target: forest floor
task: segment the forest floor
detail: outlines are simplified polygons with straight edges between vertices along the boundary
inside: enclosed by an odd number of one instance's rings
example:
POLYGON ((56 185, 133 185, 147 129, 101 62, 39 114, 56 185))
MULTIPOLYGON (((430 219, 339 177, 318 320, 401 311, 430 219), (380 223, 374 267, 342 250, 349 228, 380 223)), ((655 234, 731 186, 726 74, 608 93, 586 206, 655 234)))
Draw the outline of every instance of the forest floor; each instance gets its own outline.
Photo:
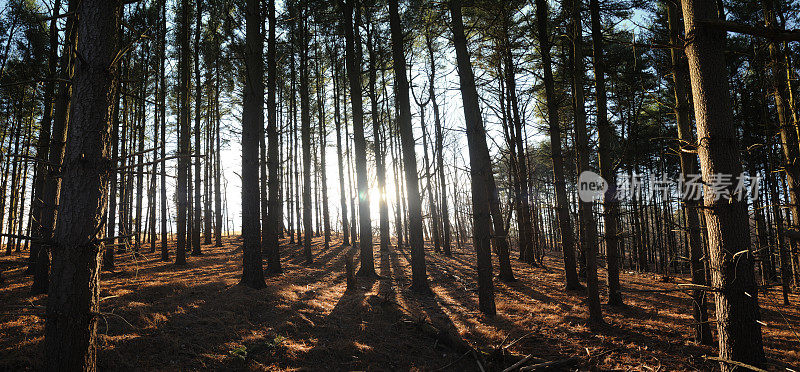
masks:
MULTIPOLYGON (((158 252, 134 259, 130 252, 117 255, 117 272, 102 274, 98 364, 101 370, 431 370, 501 370, 514 362, 513 355, 532 355, 535 360, 552 361, 573 357, 581 358, 575 368, 586 370, 662 371, 667 370, 719 370, 718 365, 703 358, 716 354, 716 347, 698 346, 691 339, 691 314, 687 295, 679 291, 663 292, 688 279, 677 275, 672 282, 663 282, 660 275, 622 272, 625 308, 603 307, 606 326, 589 327, 582 291, 564 291, 562 263, 555 253, 548 256, 542 268, 511 260, 518 281, 510 284, 495 280, 497 316, 487 319, 478 311, 473 249, 467 248, 446 258, 429 248, 427 266, 433 295, 422 295, 410 292, 409 248, 381 254, 375 246, 375 265, 379 278, 357 278, 357 289, 346 291, 345 258, 350 249, 358 266, 356 249, 335 244, 325 251, 320 238, 314 239, 315 263, 305 266, 301 245, 282 245, 284 275, 267 277, 267 288, 257 291, 237 285, 241 274, 241 253, 239 241, 232 237, 221 247, 203 246, 203 256, 189 257, 186 267, 159 261, 158 252)), ((45 296, 27 296, 31 278, 23 275, 25 256, 0 257, 6 283, 0 285, 0 370, 38 370, 42 356, 45 296)), ((800 297, 792 294, 790 307, 781 306, 780 292, 773 290, 760 295, 765 349, 770 360, 786 366, 800 366, 800 297)), ((602 290, 606 271, 600 270, 602 290)))

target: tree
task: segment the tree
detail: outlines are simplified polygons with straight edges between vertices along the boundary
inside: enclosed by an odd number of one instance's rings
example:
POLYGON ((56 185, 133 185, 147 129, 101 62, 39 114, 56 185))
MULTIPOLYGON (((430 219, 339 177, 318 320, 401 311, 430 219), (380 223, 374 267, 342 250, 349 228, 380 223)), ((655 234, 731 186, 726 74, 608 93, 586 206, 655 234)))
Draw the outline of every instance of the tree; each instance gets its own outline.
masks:
POLYGON ((581 288, 577 275, 575 264, 575 240, 570 217, 567 197, 562 153, 561 148, 561 133, 558 109, 558 105, 556 101, 550 49, 550 43, 547 23, 548 19, 547 0, 536 0, 536 35, 540 45, 547 110, 551 151, 551 157, 553 165, 553 180, 556 197, 556 209, 563 253, 565 270, 566 290, 573 290, 581 288))
MULTIPOLYGON (((580 176, 581 172, 589 171, 589 142, 586 125, 584 90, 583 33, 581 18, 581 0, 570 0, 571 4, 572 57, 573 63, 572 69, 573 75, 573 101, 575 113, 575 137, 577 156, 577 172, 580 176)), ((589 312, 590 321, 594 323, 603 323, 602 313, 598 291, 597 274, 597 228, 593 214, 593 201, 578 200, 579 217, 582 230, 581 241, 586 258, 586 280, 587 304, 589 312)))
POLYGON ((345 52, 346 68, 349 82, 352 110, 352 116, 355 163, 358 195, 359 228, 360 266, 357 275, 362 276, 376 276, 373 253, 366 161, 366 143, 364 135, 363 114, 363 99, 361 93, 361 44, 360 35, 357 31, 360 17, 360 7, 357 0, 339 0, 340 8, 343 12, 341 21, 345 34, 346 48, 345 52), (355 9, 355 17, 352 15, 355 9))
POLYGON ((426 30, 425 35, 425 43, 429 57, 429 93, 434 115, 435 131, 435 149, 436 147, 438 173, 441 191, 441 205, 443 228, 443 251, 446 257, 451 255, 451 230, 449 212, 447 197, 443 149, 443 133, 441 120, 439 106, 436 96, 435 82, 436 76, 436 64, 434 58, 434 48, 430 30, 426 30))
MULTIPOLYGON (((59 203, 60 189, 63 178, 55 176, 56 169, 53 165, 61 165, 63 161, 67 136, 68 121, 72 86, 63 81, 59 85, 53 110, 53 119, 48 160, 51 167, 47 173, 43 190, 42 206, 40 219, 41 223, 41 236, 44 242, 54 239, 57 211, 56 207, 59 203)), ((43 244, 38 251, 34 273, 34 279, 31 289, 32 294, 44 293, 49 289, 51 244, 43 244)), ((73 76, 74 55, 71 51, 75 48, 77 33, 77 24, 74 17, 68 17, 66 22, 65 37, 66 42, 62 48, 60 76, 66 81, 73 76)), ((68 12, 77 12, 77 3, 71 0, 68 4, 68 12)))
MULTIPOLYGON (((691 152, 695 144, 691 127, 690 110, 686 86, 686 59, 677 51, 671 48, 670 53, 673 77, 676 121, 681 150, 680 155, 681 175, 686 179, 697 172, 697 157, 691 152)), ((683 197, 684 211, 688 232, 687 236, 690 256, 690 267, 692 283, 701 286, 706 286, 705 269, 702 261, 703 251, 699 218, 699 202, 696 198, 683 197)), ((696 324, 695 329, 695 337, 698 342, 708 345, 712 343, 711 327, 708 321, 705 292, 698 289, 692 291, 691 297, 694 320, 696 324)), ((674 45, 680 41, 679 18, 679 9, 677 4, 668 1, 667 7, 669 21, 670 43, 674 45)))
POLYGON ((313 261, 311 246, 313 234, 311 184, 311 119, 310 115, 308 51, 307 42, 309 41, 307 20, 305 17, 305 2, 301 1, 300 8, 301 14, 299 15, 300 27, 300 37, 298 46, 300 51, 300 61, 299 68, 300 88, 299 92, 300 98, 301 131, 302 143, 303 173, 303 188, 302 192, 303 212, 303 235, 304 239, 303 244, 303 252, 307 265, 313 261))
MULTIPOLYGON (((403 161, 404 165, 410 230, 409 241, 411 246, 412 290, 422 293, 430 292, 427 277, 422 229, 421 199, 418 187, 417 166, 416 162, 415 143, 412 130, 409 91, 405 61, 403 31, 401 27, 398 0, 389 0, 390 23, 392 46, 392 61, 395 79, 397 104, 399 111, 397 121, 402 144, 403 161)), ((386 229, 388 234, 388 223, 386 229)))
POLYGON ((469 151, 472 198, 473 230, 473 245, 476 251, 477 261, 479 307, 480 311, 489 316, 494 316, 496 312, 492 279, 490 218, 491 218, 488 182, 494 182, 486 139, 486 133, 481 118, 478 96, 468 50, 462 17, 461 0, 450 0, 449 4, 460 85, 463 104, 469 151))
POLYGON ((368 9, 367 18, 367 48, 369 56, 369 68, 368 79, 372 126, 373 126, 373 152, 375 157, 379 196, 379 216, 380 248, 381 252, 387 252, 390 243, 389 216, 386 194, 386 179, 385 156, 382 150, 381 125, 379 118, 378 101, 376 89, 376 71, 378 67, 378 54, 375 49, 375 44, 378 39, 378 31, 375 26, 371 23, 372 11, 368 9))
POLYGON ((200 143, 202 99, 201 96, 202 88, 200 70, 200 40, 202 25, 203 1, 196 1, 196 10, 195 14, 196 18, 194 45, 195 100, 194 134, 194 157, 192 160, 194 164, 194 190, 193 211, 191 244, 192 248, 191 253, 194 256, 202 255, 201 244, 202 217, 201 196, 201 149, 202 147, 200 143))
POLYGON ((178 161, 176 195, 177 223, 176 265, 186 265, 187 233, 187 213, 189 209, 188 201, 189 153, 189 88, 190 82, 189 78, 190 58, 189 40, 190 28, 189 23, 190 15, 189 0, 182 0, 177 14, 178 20, 177 39, 179 50, 179 69, 178 93, 179 97, 178 134, 178 161))
MULTIPOLYGON (((707 185, 704 189, 704 207, 711 267, 711 289, 715 294, 715 299, 720 358, 756 366, 760 366, 764 358, 758 300, 758 288, 754 279, 752 255, 749 251, 750 239, 747 206, 746 201, 722 197, 714 193, 707 185)), ((732 125, 733 117, 730 103, 728 79, 723 48, 725 44, 725 32, 700 22, 716 18, 718 8, 713 0, 682 0, 685 35, 691 35, 691 41, 686 48, 690 74, 698 141, 698 151, 703 180, 710 180, 712 176, 720 174, 739 175, 742 171, 737 135, 732 125)), ((730 371, 738 368, 734 365, 721 361, 721 370, 730 371)))
POLYGON ((614 146, 614 131, 608 119, 607 99, 605 77, 605 62, 603 54, 603 35, 598 0, 590 0, 590 4, 592 39, 596 105, 597 109, 596 118, 596 124, 598 132, 598 148, 600 175, 608 183, 608 188, 603 197, 604 223, 604 237, 606 249, 606 258, 608 282, 608 303, 613 306, 619 306, 623 304, 620 291, 619 276, 619 263, 618 258, 620 238, 618 232, 618 220, 619 202, 616 195, 617 185, 616 170, 612 160, 612 154, 614 146))
POLYGON ((280 274, 282 270, 280 260, 279 235, 280 212, 282 205, 280 198, 280 182, 278 174, 280 168, 278 151, 279 143, 279 134, 277 129, 276 84, 277 80, 276 45, 276 31, 275 0, 268 0, 267 11, 269 26, 267 61, 267 133, 269 142, 267 158, 267 165, 269 173, 268 198, 269 207, 268 214, 267 238, 264 248, 267 253, 267 271, 272 274, 280 274))
POLYGON ((340 93, 339 85, 340 71, 339 72, 340 64, 338 61, 338 47, 335 43, 333 49, 328 51, 331 58, 333 81, 334 116, 335 122, 336 138, 337 158, 339 185, 340 207, 342 223, 342 243, 345 247, 350 245, 350 230, 348 226, 347 190, 345 188, 345 167, 343 162, 342 149, 342 140, 340 112, 340 101, 339 97, 340 93))
POLYGON ((167 199, 166 176, 166 76, 166 35, 167 31, 166 20, 166 0, 161 3, 161 14, 162 24, 159 31, 160 35, 160 41, 158 49, 159 67, 160 89, 158 93, 159 97, 159 116, 161 120, 161 142, 160 153, 161 161, 159 162, 161 167, 160 182, 160 207, 161 211, 160 215, 161 245, 161 261, 169 261, 167 218, 167 199))
POLYGON ((29 265, 27 272, 31 273, 35 271, 36 262, 42 242, 36 240, 41 238, 41 225, 42 195, 48 171, 46 166, 50 144, 52 117, 53 110, 52 103, 56 84, 54 80, 57 74, 58 50, 58 39, 57 16, 61 10, 61 0, 55 0, 53 7, 53 18, 50 23, 49 27, 50 49, 48 55, 48 67, 47 78, 52 81, 46 83, 44 91, 42 120, 40 126, 36 157, 36 177, 34 181, 32 192, 31 215, 34 220, 32 227, 31 236, 35 241, 31 242, 29 265))
POLYGON ((265 288, 261 255, 260 213, 259 176, 259 133, 263 127, 263 62, 262 58, 263 46, 263 37, 261 33, 260 0, 247 0, 245 7, 246 32, 245 61, 246 76, 244 90, 242 121, 242 228, 243 273, 240 284, 256 289, 265 288))
POLYGON ((117 31, 121 7, 121 1, 83 0, 77 8, 77 54, 83 57, 76 60, 72 89, 72 100, 67 150, 61 170, 63 195, 59 206, 59 219, 52 248, 53 258, 52 278, 47 301, 47 319, 45 327, 45 370, 75 370, 96 371, 96 340, 99 306, 99 255, 103 248, 103 219, 108 199, 107 189, 111 171, 110 124, 111 104, 113 100, 117 66, 117 31))

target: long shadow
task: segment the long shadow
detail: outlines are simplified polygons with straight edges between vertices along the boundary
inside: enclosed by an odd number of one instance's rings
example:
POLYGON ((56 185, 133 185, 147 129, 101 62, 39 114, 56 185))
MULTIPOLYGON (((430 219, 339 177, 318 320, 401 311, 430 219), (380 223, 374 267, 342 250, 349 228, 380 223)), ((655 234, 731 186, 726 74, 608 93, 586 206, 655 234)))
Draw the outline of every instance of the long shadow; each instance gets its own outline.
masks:
MULTIPOLYGON (((468 351, 469 345, 460 334, 454 322, 441 307, 438 298, 435 294, 420 294, 414 293, 399 284, 409 282, 398 254, 392 250, 389 256, 398 287, 395 293, 395 303, 403 309, 409 312, 411 316, 419 321, 428 322, 438 331, 438 335, 431 334, 430 330, 426 332, 424 337, 430 340, 429 347, 444 346, 445 350, 453 353, 447 362, 443 361, 442 365, 448 364, 462 354, 468 351)), ((461 360, 448 367, 459 371, 459 365, 463 369, 465 365, 475 368, 474 360, 470 359, 461 360)), ((406 263, 410 265, 409 256, 404 252, 400 254, 406 259, 406 263)), ((431 281, 432 287, 440 284, 436 281, 431 281)), ((413 325, 414 328, 420 325, 413 325)), ((429 275, 431 266, 429 265, 429 275)))

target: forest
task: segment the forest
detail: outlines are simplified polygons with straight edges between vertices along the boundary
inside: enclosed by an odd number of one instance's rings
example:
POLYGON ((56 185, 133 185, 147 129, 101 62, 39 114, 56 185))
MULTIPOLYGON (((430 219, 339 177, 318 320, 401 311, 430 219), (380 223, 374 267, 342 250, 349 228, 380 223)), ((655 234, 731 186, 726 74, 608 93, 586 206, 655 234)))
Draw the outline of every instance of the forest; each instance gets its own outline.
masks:
POLYGON ((0 0, 0 371, 174 371, 179 370, 306 371, 800 371, 800 101, 800 0, 0 0))

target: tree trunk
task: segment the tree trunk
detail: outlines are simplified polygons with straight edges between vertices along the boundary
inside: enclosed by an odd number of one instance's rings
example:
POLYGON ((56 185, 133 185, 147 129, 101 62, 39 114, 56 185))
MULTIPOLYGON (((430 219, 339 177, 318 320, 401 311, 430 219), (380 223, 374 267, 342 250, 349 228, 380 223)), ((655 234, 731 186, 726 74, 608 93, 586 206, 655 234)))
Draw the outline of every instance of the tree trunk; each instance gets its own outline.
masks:
POLYGON ((492 279, 491 245, 491 216, 488 183, 494 181, 487 143, 485 129, 482 122, 476 86, 471 64, 462 18, 461 0, 450 0, 449 4, 460 85, 463 104, 469 150, 472 198, 473 232, 473 245, 476 252, 477 262, 479 306, 480 311, 488 316, 494 316, 496 312, 492 279))
POLYGON ((269 206, 268 211, 268 224, 266 234, 267 238, 264 248, 267 253, 267 271, 272 274, 280 274, 282 270, 280 259, 279 235, 280 213, 282 206, 280 195, 280 180, 278 174, 280 166, 278 150, 279 146, 279 135, 277 127, 276 87, 277 83, 276 44, 276 31, 275 0, 268 0, 267 6, 269 26, 267 61, 267 128, 268 142, 267 165, 269 174, 268 197, 269 206))
POLYGON ((189 20, 189 0, 181 0, 177 18, 177 36, 179 51, 179 63, 178 67, 179 73, 178 90, 179 100, 178 105, 179 109, 178 122, 178 149, 177 153, 178 159, 176 195, 177 224, 176 265, 186 265, 187 233, 188 190, 189 144, 189 77, 190 60, 189 35, 190 31, 189 20))
POLYGON ((48 63, 47 82, 44 87, 42 120, 40 126, 37 145, 35 178, 32 191, 32 199, 30 215, 33 220, 31 236, 29 263, 27 274, 35 271, 36 262, 41 245, 41 227, 42 195, 46 178, 50 175, 46 164, 50 145, 53 103, 53 98, 55 92, 58 56, 58 36, 57 17, 61 10, 61 0, 55 0, 53 7, 53 17, 49 27, 50 49, 48 55, 48 63))
POLYGON ((336 130, 337 160, 338 169, 340 204, 342 224, 342 243, 345 247, 350 245, 350 237, 348 223, 348 215, 344 173, 345 173, 342 154, 342 140, 339 97, 340 93, 339 86, 339 76, 338 45, 334 45, 334 50, 330 54, 333 73, 332 79, 334 92, 333 96, 334 104, 334 115, 336 130))
POLYGON ((363 115, 363 102, 361 92, 361 43, 358 25, 360 21, 360 6, 357 0, 340 0, 340 5, 344 11, 342 19, 346 42, 346 58, 347 72, 349 80, 354 132, 354 151, 358 193, 360 236, 359 242, 360 250, 360 267, 356 275, 363 276, 376 276, 373 253, 368 184, 368 178, 366 166, 366 143, 364 135, 363 115), (355 8, 355 17, 352 14, 355 8))
MULTIPOLYGON (((313 261, 311 245, 312 238, 314 234, 313 227, 311 186, 311 166, 312 162, 311 155, 311 126, 309 92, 309 82, 308 53, 307 42, 309 41, 307 21, 304 17, 308 14, 299 14, 300 26, 300 39, 297 45, 300 51, 300 63, 299 67, 300 89, 299 93, 300 97, 301 130, 302 144, 303 172, 303 188, 302 192, 303 212, 303 252, 305 259, 307 265, 313 261)), ((300 9, 304 9, 305 2, 301 1, 300 9)))
MULTIPOLYGON (((721 358, 757 366, 762 364, 764 355, 759 317, 758 292, 753 271, 753 263, 749 248, 750 243, 747 206, 745 201, 715 197, 709 187, 704 188, 704 208, 708 234, 712 279, 711 284, 714 289, 719 340, 719 354, 721 358)), ((729 94, 728 79, 723 49, 725 42, 725 32, 698 24, 698 20, 715 18, 716 4, 711 0, 682 0, 685 34, 693 36, 686 49, 689 65, 699 146, 698 150, 703 179, 708 180, 715 174, 740 175, 742 170, 738 141, 734 127, 729 94)), ((721 362, 722 371, 733 371, 735 366, 721 362)))
POLYGON ((259 133, 263 128, 263 51, 263 36, 260 30, 262 21, 260 15, 261 8, 259 0, 247 0, 245 12, 246 22, 246 49, 245 59, 246 77, 243 102, 242 121, 242 226, 243 273, 240 284, 256 289, 265 288, 261 255, 260 214, 260 202, 258 176, 259 172, 259 145, 258 141, 259 133))
POLYGON ((192 220, 192 226, 191 244, 192 248, 191 253, 194 256, 202 255, 201 244, 202 215, 201 198, 201 147, 200 141, 201 125, 201 108, 202 104, 201 91, 202 87, 200 73, 200 37, 202 26, 202 1, 196 1, 196 19, 194 43, 195 44, 194 57, 195 94, 194 101, 194 156, 191 160, 194 165, 194 193, 193 208, 194 216, 192 220))
POLYGON ((96 371, 96 338, 99 307, 99 253, 103 248, 103 217, 107 204, 107 190, 112 161, 110 151, 110 108, 114 95, 116 68, 112 63, 117 52, 116 38, 121 6, 121 1, 95 0, 83 0, 78 7, 77 54, 83 57, 77 62, 72 85, 73 90, 67 151, 61 172, 62 186, 64 191, 59 208, 60 222, 56 229, 53 251, 53 269, 48 298, 45 332, 45 370, 96 371))
POLYGON ((375 49, 376 33, 375 26, 369 23, 369 18, 370 14, 368 14, 368 20, 369 31, 367 37, 367 48, 369 56, 369 93, 371 108, 371 117, 373 129, 373 150, 375 157, 379 196, 379 220, 380 242, 380 252, 387 252, 390 244, 389 215, 386 194, 386 184, 385 155, 382 149, 385 146, 380 136, 381 132, 381 123, 379 117, 378 102, 378 98, 376 90, 376 70, 379 63, 375 49))
MULTIPOLYGON (((675 111, 680 147, 681 175, 686 179, 697 172, 697 159, 692 151, 696 144, 691 128, 690 109, 685 85, 686 79, 686 69, 685 60, 675 49, 670 50, 672 63, 675 101, 675 111)), ((699 222, 698 210, 699 200, 687 196, 684 191, 682 199, 688 232, 687 237, 689 249, 691 275, 693 284, 706 285, 702 260, 703 252, 699 222)), ((713 342, 710 325, 707 314, 706 292, 698 290, 693 290, 691 295, 695 329, 695 339, 702 344, 709 345, 713 342)), ((677 4, 668 1, 668 11, 670 38, 670 43, 677 44, 680 38, 679 21, 679 10, 677 4)))
MULTIPOLYGON (((586 118, 584 92, 584 76, 585 72, 583 58, 583 29, 581 19, 581 0, 569 0, 571 4, 572 29, 573 91, 573 100, 575 111, 575 143, 577 154, 577 175, 590 170, 589 161, 590 148, 586 125, 586 118)), ((594 323, 603 323, 602 312, 598 290, 597 267, 597 255, 598 251, 597 230, 593 213, 594 201, 579 200, 579 221, 582 225, 584 233, 581 240, 586 258, 586 285, 587 303, 590 321, 594 323)))
POLYGON ((447 200, 447 192, 443 156, 443 133, 439 106, 436 97, 435 86, 436 66, 433 53, 433 43, 428 32, 425 33, 425 42, 429 57, 429 93, 434 115, 435 133, 435 145, 437 157, 438 174, 441 186, 441 193, 440 197, 441 209, 441 216, 443 224, 443 244, 442 246, 445 256, 451 256, 451 230, 448 203, 447 200))
POLYGON ((161 161, 159 162, 161 171, 160 178, 160 210, 161 250, 161 261, 165 262, 169 261, 169 255, 168 246, 169 236, 167 220, 167 199, 166 176, 166 82, 166 36, 167 32, 166 19, 166 0, 161 4, 161 14, 162 24, 160 29, 159 58, 159 77, 160 81, 159 100, 159 109, 162 129, 161 134, 161 142, 160 153, 161 161))
POLYGON ((553 179, 556 197, 556 203, 565 269, 566 289, 573 290, 581 288, 576 271, 575 248, 575 241, 566 192, 564 169, 561 148, 561 132, 551 63, 549 34, 547 25, 548 17, 547 0, 536 0, 537 35, 540 46, 544 78, 547 106, 553 168, 553 179))
POLYGON ((319 41, 315 40, 316 47, 317 73, 317 101, 318 107, 320 147, 319 153, 320 167, 317 173, 320 175, 320 185, 322 217, 323 235, 324 248, 326 251, 330 248, 331 236, 330 212, 329 210, 327 168, 326 165, 327 130, 327 123, 325 111, 325 88, 323 76, 322 61, 322 54, 320 51, 319 41))
POLYGON ((411 249, 412 282, 411 289, 419 293, 429 293, 430 289, 427 277, 424 244, 422 233, 422 212, 416 160, 415 143, 412 129, 409 90, 404 49, 405 41, 398 6, 398 0, 389 0, 392 55, 392 64, 394 72, 396 91, 396 99, 399 112, 397 123, 399 129, 404 163, 410 230, 409 240, 411 249))
MULTIPOLYGON (((67 133, 72 86, 64 81, 59 85, 54 108, 48 163, 61 165, 63 160, 67 133)), ((46 242, 53 240, 60 187, 63 178, 56 176, 59 168, 52 165, 46 177, 43 192, 41 216, 41 227, 42 239, 46 242)), ((51 244, 43 244, 38 251, 31 290, 31 294, 45 293, 49 289, 50 269, 50 256, 51 244)), ((77 30, 76 17, 69 16, 66 23, 65 34, 65 43, 62 49, 60 78, 67 80, 73 77, 73 51, 75 47, 77 30)), ((79 4, 75 1, 69 1, 68 12, 76 12, 79 4)), ((0 218, 0 226, 2 223, 2 218, 0 218)), ((5 189, 5 177, 3 187, 5 189)))

